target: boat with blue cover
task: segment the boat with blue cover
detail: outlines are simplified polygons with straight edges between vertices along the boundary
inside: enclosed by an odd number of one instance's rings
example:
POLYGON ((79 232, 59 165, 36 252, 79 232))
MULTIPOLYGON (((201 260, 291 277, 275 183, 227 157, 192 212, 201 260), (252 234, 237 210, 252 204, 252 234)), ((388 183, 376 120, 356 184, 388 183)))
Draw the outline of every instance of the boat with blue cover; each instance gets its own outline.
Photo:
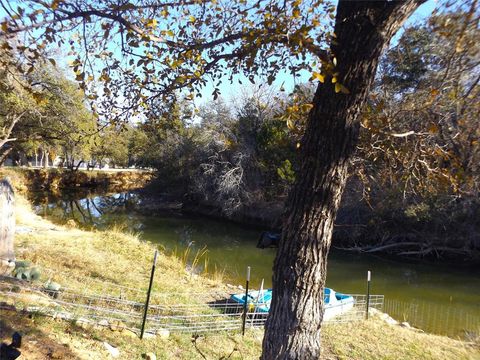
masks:
MULTIPOLYGON (((254 310, 257 312, 267 313, 269 312, 272 296, 272 289, 266 289, 264 290, 252 290, 248 292, 248 298, 247 305, 249 306, 249 310, 254 310)), ((231 299, 241 304, 245 304, 245 293, 241 294, 235 294, 231 296, 231 299)))
MULTIPOLYGON (((325 288, 324 293, 324 304, 325 310, 323 319, 327 320, 337 316, 353 308, 355 302, 353 296, 337 292, 330 288, 325 288)), ((264 290, 253 290, 248 292, 247 304, 250 311, 265 313, 269 313, 272 296, 272 289, 266 289, 264 290)), ((241 294, 235 294, 231 296, 231 300, 241 304, 245 304, 245 293, 241 294)))

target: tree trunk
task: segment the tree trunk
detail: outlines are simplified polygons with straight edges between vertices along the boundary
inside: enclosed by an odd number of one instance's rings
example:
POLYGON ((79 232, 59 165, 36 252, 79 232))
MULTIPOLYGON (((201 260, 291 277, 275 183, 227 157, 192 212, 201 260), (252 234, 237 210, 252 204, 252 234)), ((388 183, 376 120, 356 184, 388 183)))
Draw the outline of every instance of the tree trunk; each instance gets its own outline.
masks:
POLYGON ((335 28, 335 43, 331 45, 331 51, 337 62, 338 81, 349 90, 350 94, 336 93, 330 79, 318 86, 313 102, 314 106, 309 115, 306 130, 300 147, 301 157, 295 185, 290 193, 283 222, 283 231, 274 265, 273 278, 273 298, 263 343, 262 359, 319 359, 321 353, 320 332, 323 315, 323 291, 326 277, 327 259, 334 222, 347 177, 348 162, 356 146, 361 112, 374 78, 380 55, 400 26, 423 0, 391 1, 341 1, 338 5, 335 28))
POLYGON ((0 180, 0 275, 7 275, 11 273, 15 266, 14 244, 15 224, 15 216, 14 212, 15 208, 14 199, 14 191, 7 179, 0 180))
POLYGON ((4 166, 3 165, 10 153, 13 149, 11 146, 10 148, 6 149, 0 156, 0 167, 4 166))
POLYGON ((76 167, 72 170, 77 171, 78 171, 79 168, 84 161, 82 160, 80 160, 76 167))
POLYGON ((49 153, 48 151, 44 151, 44 160, 45 160, 44 164, 44 168, 48 168, 49 166, 49 153))
POLYGON ((73 155, 69 158, 68 169, 73 171, 74 169, 75 164, 75 160, 73 156, 73 155))

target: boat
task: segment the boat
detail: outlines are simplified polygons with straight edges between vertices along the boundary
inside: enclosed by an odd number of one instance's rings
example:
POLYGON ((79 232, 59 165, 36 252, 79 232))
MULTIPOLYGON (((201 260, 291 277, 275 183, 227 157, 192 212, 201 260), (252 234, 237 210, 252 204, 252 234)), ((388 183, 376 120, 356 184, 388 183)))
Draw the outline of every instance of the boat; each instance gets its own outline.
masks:
MULTIPOLYGON (((249 311, 265 313, 269 312, 271 302, 272 294, 272 289, 266 289, 264 290, 253 290, 248 292, 248 299, 247 303, 249 311)), ((245 304, 245 293, 241 294, 235 294, 231 296, 231 300, 241 304, 245 304)))
POLYGON ((355 301, 353 296, 337 292, 330 288, 325 288, 324 293, 324 311, 323 320, 329 320, 350 310, 353 308, 355 301))
MULTIPOLYGON (((325 308, 323 320, 329 320, 353 308, 355 302, 353 296, 337 292, 330 288, 325 288, 324 293, 324 308, 325 308)), ((270 309, 272 294, 272 289, 261 290, 253 290, 248 292, 248 296, 247 303, 249 311, 264 313, 268 313, 270 309)), ((231 296, 231 300, 241 304, 245 304, 245 293, 241 294, 235 294, 231 296)))

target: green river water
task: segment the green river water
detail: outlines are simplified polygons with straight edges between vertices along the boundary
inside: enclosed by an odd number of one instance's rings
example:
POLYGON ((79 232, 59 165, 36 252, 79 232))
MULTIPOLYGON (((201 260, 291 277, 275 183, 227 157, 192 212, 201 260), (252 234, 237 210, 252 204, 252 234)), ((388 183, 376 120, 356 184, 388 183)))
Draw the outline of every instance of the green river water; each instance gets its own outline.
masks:
MULTIPOLYGON (((276 249, 257 249, 256 245, 261 229, 242 226, 229 222, 197 216, 174 214, 141 215, 136 210, 142 207, 142 201, 138 195, 123 193, 108 196, 69 194, 58 200, 44 195, 34 200, 37 213, 59 223, 72 219, 88 227, 105 228, 114 224, 120 224, 131 230, 141 233, 143 239, 159 244, 167 252, 174 252, 181 257, 189 247, 190 259, 203 249, 208 250, 198 263, 200 268, 224 273, 225 282, 236 285, 244 285, 247 266, 251 266, 252 276, 251 286, 258 288, 263 278, 266 287, 271 286, 272 266, 276 249)), ((364 294, 366 290, 366 272, 372 270, 372 294, 381 294, 385 296, 384 310, 398 320, 407 321, 412 325, 430 332, 468 338, 480 334, 480 271, 476 269, 458 269, 454 265, 413 263, 333 250, 329 254, 328 265, 327 286, 344 293, 364 294)))

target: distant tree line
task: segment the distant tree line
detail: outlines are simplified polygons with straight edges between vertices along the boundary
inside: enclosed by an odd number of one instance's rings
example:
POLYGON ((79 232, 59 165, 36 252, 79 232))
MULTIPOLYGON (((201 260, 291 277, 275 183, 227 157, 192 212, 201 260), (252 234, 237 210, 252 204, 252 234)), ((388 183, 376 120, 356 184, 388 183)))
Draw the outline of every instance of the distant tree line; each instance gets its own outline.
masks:
POLYGON ((57 161, 56 165, 74 170, 83 165, 88 168, 101 167, 106 165, 124 167, 134 164, 129 152, 135 132, 134 127, 128 124, 110 124, 95 117, 90 105, 90 101, 74 81, 68 79, 63 72, 55 66, 55 60, 45 57, 40 59, 40 65, 30 70, 23 69, 21 54, 2 52, 0 64, 0 165, 10 158, 13 165, 32 165, 48 167, 57 161))

